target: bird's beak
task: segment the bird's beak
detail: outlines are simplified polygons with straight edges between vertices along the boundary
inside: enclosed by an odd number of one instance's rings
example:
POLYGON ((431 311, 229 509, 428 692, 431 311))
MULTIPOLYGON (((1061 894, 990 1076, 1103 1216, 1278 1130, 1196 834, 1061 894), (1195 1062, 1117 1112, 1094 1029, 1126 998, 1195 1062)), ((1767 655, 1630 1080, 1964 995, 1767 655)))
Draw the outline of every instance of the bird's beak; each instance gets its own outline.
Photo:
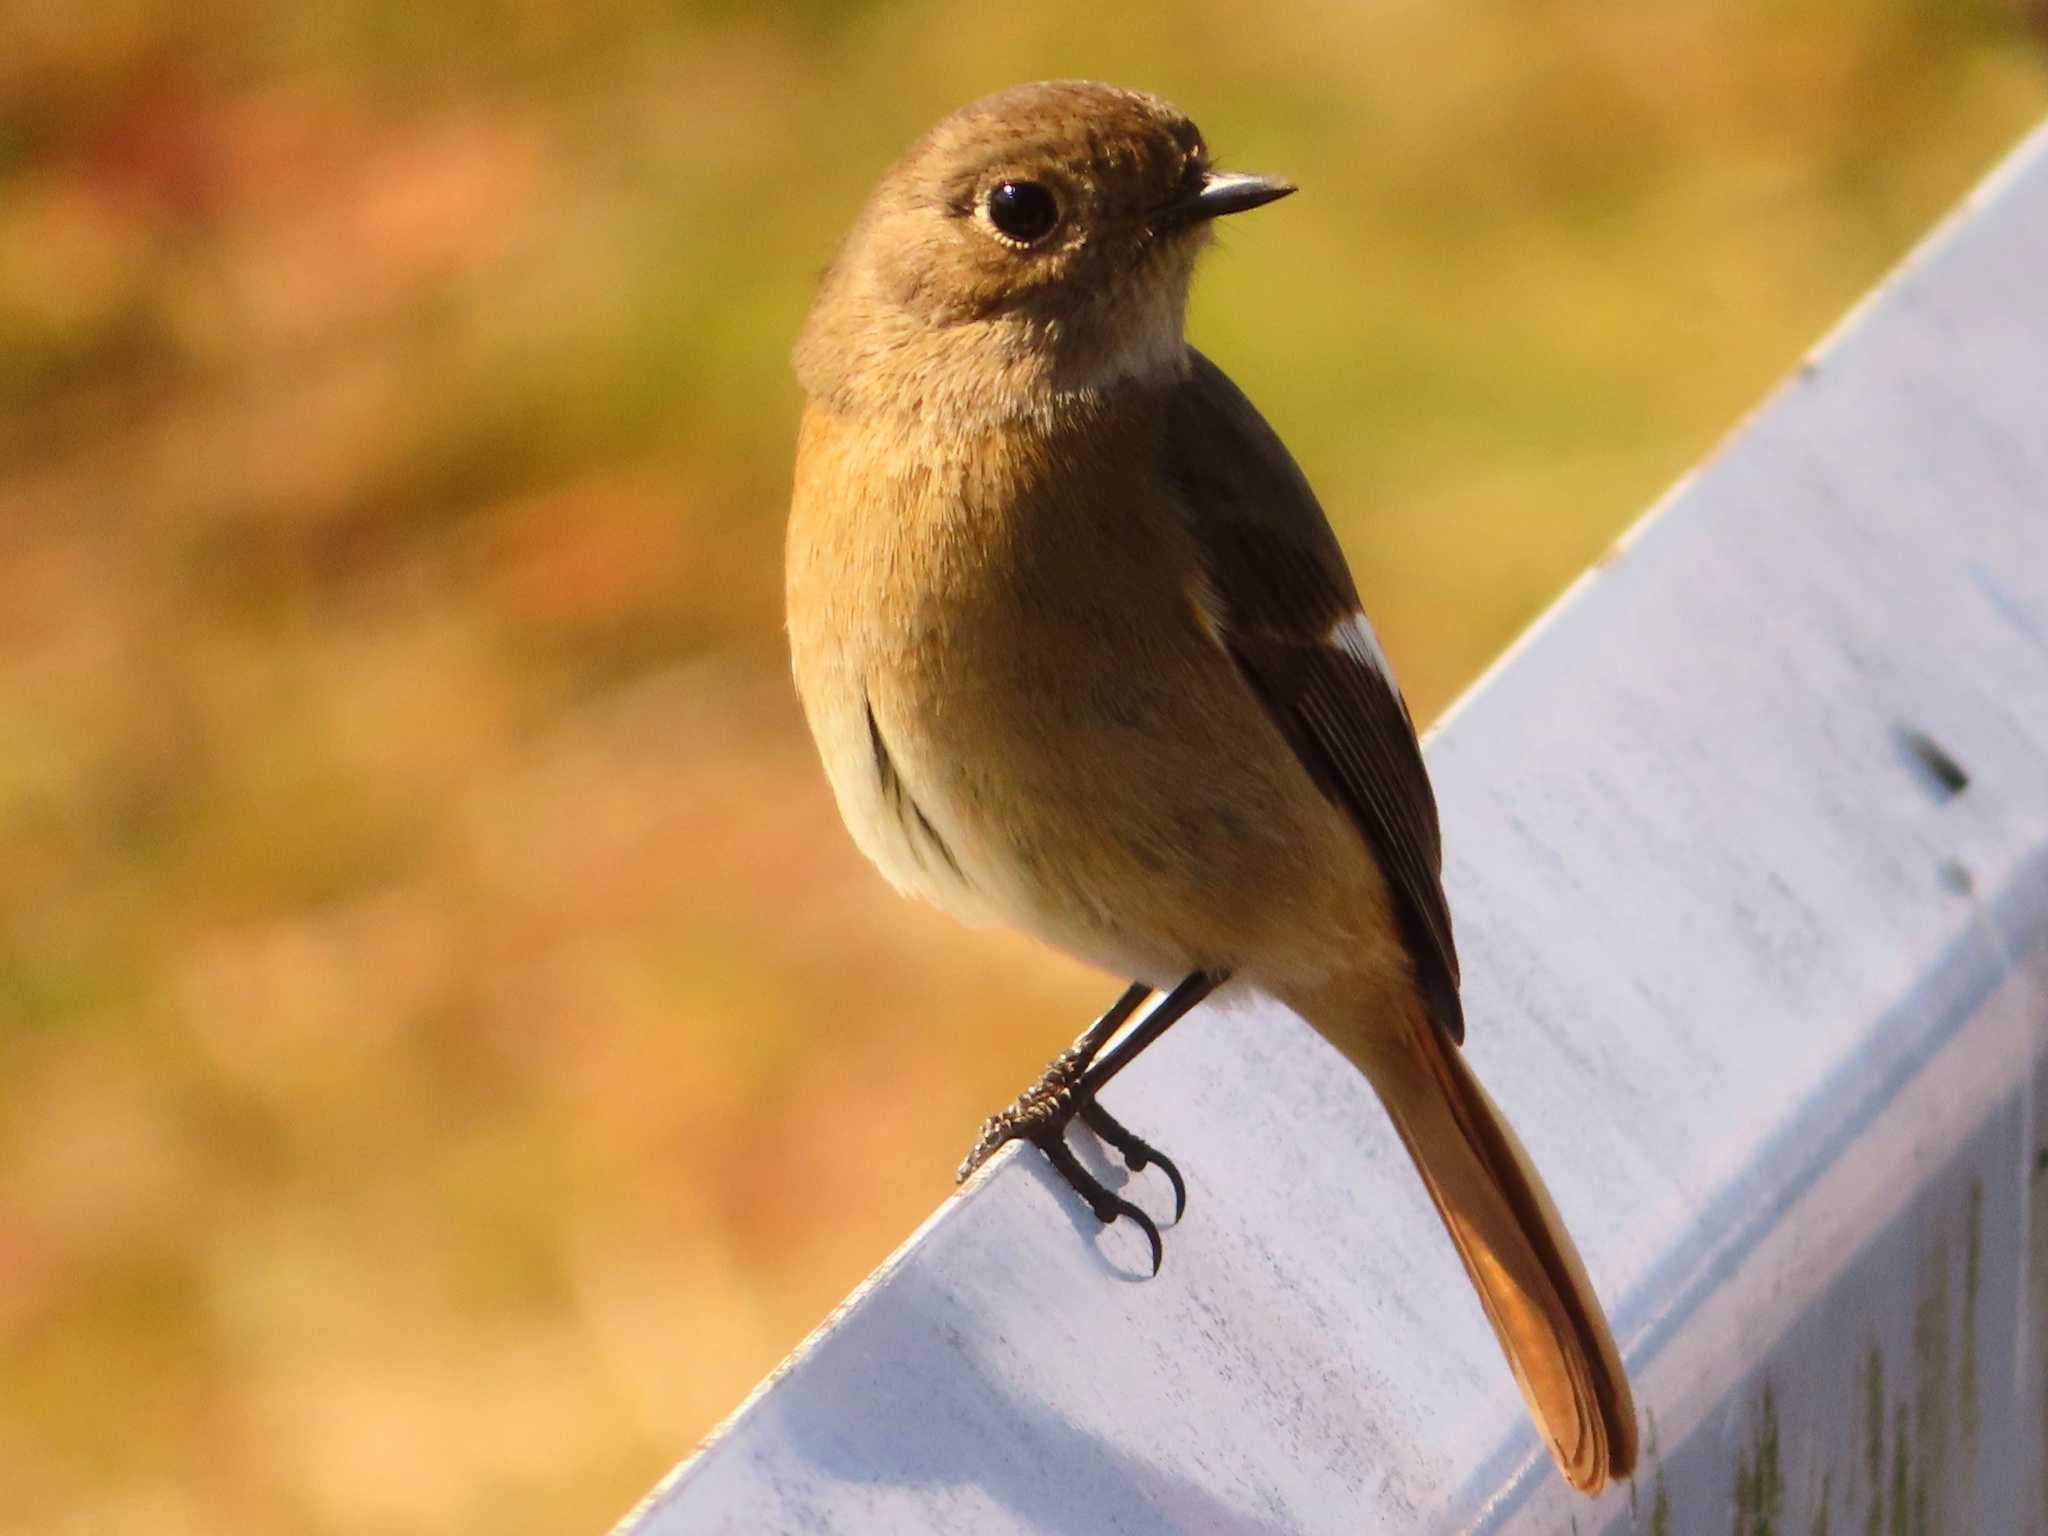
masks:
POLYGON ((1209 172, 1194 193, 1174 204, 1169 211, 1184 221, 1192 223, 1251 210, 1292 194, 1297 188, 1288 181, 1252 174, 1209 172))

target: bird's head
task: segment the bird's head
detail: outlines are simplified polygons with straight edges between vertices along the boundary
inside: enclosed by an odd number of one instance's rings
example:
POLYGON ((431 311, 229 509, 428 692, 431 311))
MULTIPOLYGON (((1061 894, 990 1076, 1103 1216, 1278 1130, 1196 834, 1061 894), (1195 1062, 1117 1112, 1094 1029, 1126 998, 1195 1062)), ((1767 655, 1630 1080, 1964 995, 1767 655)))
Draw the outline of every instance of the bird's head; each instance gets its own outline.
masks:
POLYGON ((1155 96, 1089 82, 1047 82, 1008 89, 951 114, 917 142, 880 182, 825 275, 796 355, 799 377, 811 396, 849 407, 1012 414, 1037 410, 1059 395, 1108 389, 1131 380, 1178 376, 1187 367, 1182 325, 1194 261, 1215 217, 1260 206, 1294 190, 1285 181, 1217 172, 1195 124, 1155 96))

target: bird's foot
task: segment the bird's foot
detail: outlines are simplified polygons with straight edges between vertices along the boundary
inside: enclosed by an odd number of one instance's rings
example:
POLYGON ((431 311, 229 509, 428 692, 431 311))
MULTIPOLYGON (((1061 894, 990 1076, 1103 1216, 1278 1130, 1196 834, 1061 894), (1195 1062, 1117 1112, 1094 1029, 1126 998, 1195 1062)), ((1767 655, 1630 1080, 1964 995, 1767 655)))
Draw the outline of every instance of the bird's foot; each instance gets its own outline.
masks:
POLYGON ((1079 1046, 1062 1053, 1012 1105, 984 1122, 976 1142, 957 1172, 962 1182, 1003 1145, 1018 1138, 1032 1142, 1104 1225, 1128 1218, 1145 1234, 1152 1256, 1152 1271, 1156 1276, 1164 1256, 1159 1227, 1147 1213, 1106 1186, 1082 1165, 1064 1139, 1068 1123, 1078 1117, 1101 1141, 1120 1154, 1133 1173, 1157 1165, 1172 1185, 1175 1199, 1174 1220, 1177 1224, 1186 1207, 1185 1182, 1172 1160, 1122 1125, 1078 1085, 1093 1057, 1079 1046))
POLYGON ((1081 1102, 1077 1111, 1080 1118, 1099 1139, 1123 1155, 1127 1167, 1135 1174, 1156 1165, 1170 1182, 1175 1196, 1174 1223, 1178 1223, 1184 1214, 1186 1203, 1186 1186, 1180 1171, 1171 1159, 1116 1120, 1091 1096, 1081 1102))
POLYGON ((956 1171, 956 1182, 964 1182, 998 1149, 1012 1140, 1025 1139, 1037 1142, 1048 1127, 1060 1133, 1075 1112, 1074 1091, 1095 1054, 1078 1043, 1053 1060, 1042 1075, 1007 1108, 983 1121, 974 1146, 956 1171))
POLYGON ((1145 1235, 1151 1254, 1151 1273, 1156 1277, 1163 1259, 1163 1242, 1157 1225, 1145 1211, 1109 1189, 1084 1168, 1064 1139, 1062 1125, 1042 1130, 1031 1138, 1066 1183, 1087 1203, 1098 1220, 1105 1226, 1113 1225, 1120 1217, 1131 1220, 1145 1235))

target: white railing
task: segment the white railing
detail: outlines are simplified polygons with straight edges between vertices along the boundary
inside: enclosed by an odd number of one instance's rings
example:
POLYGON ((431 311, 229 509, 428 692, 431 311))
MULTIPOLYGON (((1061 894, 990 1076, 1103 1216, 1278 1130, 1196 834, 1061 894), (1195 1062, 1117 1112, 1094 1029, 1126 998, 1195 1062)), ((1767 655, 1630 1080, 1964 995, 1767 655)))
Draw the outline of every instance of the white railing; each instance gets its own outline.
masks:
POLYGON ((1469 695, 1432 741, 1475 1063, 1544 1171, 1612 1314, 1647 1423, 1640 1476, 1591 1504, 1567 1493, 1549 1466, 1444 1236, 1365 1082, 1302 1025, 1278 1012, 1194 1014, 1117 1082, 1106 1101, 1181 1161, 1192 1197, 1156 1280, 1129 1223, 1104 1232, 1029 1148, 1007 1152, 909 1241, 623 1528, 634 1533, 1545 1531, 1998 1533, 2048 1530, 2048 1138, 2034 1108, 2048 1081, 2048 131, 2043 129, 1752 420, 1668 498, 1469 695))

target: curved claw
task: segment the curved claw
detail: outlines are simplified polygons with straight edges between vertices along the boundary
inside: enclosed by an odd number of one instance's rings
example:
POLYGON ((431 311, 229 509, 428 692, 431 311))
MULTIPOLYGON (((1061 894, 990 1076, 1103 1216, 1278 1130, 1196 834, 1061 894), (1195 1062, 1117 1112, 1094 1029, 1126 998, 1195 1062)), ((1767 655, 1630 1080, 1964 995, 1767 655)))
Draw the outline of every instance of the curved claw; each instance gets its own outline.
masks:
POLYGON ((1109 1190, 1083 1168, 1060 1135, 1054 1133, 1032 1138, 1064 1180, 1086 1200, 1097 1219, 1108 1227, 1121 1217, 1132 1220, 1146 1236, 1152 1257, 1151 1273, 1156 1278, 1163 1261, 1163 1242, 1157 1226, 1143 1210, 1109 1190))
POLYGON ((1108 1226, 1120 1217, 1130 1219, 1141 1228, 1148 1241, 1152 1256, 1151 1275, 1156 1278, 1163 1262, 1163 1242, 1157 1226, 1148 1215, 1135 1205, 1112 1194, 1107 1202, 1110 1208, 1107 1215, 1101 1205, 1095 1206, 1095 1214, 1108 1226))
POLYGON ((1175 1163, 1155 1147, 1130 1131, 1111 1116, 1092 1098, 1079 1105, 1078 1114, 1083 1123, 1105 1143, 1121 1153, 1128 1168, 1136 1174, 1151 1166, 1157 1165, 1172 1185, 1175 1197, 1174 1223, 1178 1224, 1184 1214, 1186 1205, 1186 1184, 1175 1163))
POLYGON ((1158 1166, 1168 1179, 1174 1191, 1175 1200, 1174 1223, 1178 1224, 1184 1214, 1186 1205, 1186 1185, 1174 1161, 1153 1149, 1149 1159, 1158 1166))

